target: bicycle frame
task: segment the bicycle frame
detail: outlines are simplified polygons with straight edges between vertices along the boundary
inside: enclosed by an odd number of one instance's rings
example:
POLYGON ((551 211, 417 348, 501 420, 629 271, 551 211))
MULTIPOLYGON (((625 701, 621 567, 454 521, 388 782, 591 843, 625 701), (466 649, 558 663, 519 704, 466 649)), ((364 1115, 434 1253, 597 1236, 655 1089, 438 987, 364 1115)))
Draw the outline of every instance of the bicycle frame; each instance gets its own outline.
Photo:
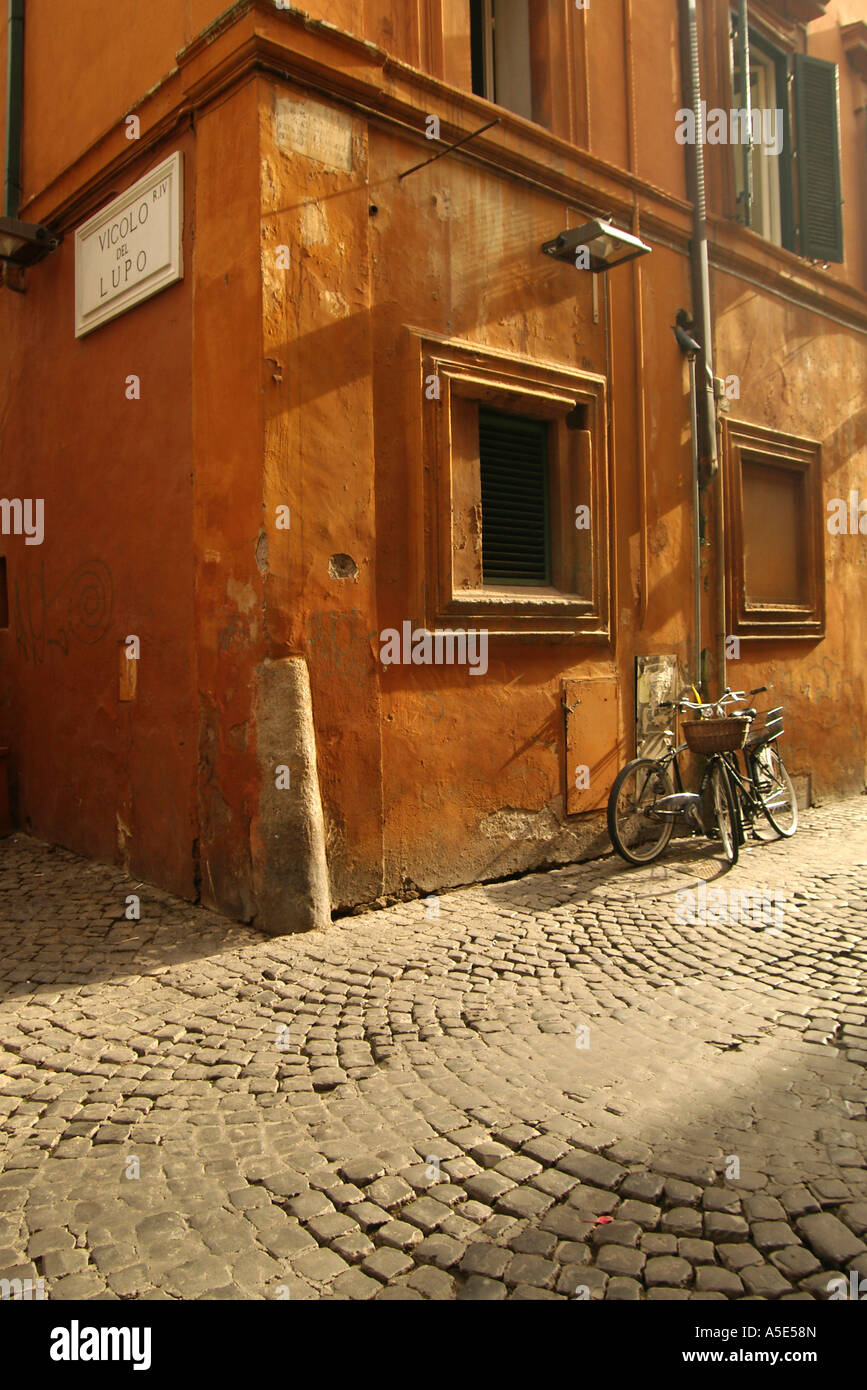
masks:
MULTIPOLYGON (((721 760, 722 755, 712 754, 707 758, 697 791, 689 791, 685 788, 679 760, 680 755, 689 749, 685 742, 678 745, 672 745, 664 755, 656 761, 654 771, 673 769, 674 779, 676 789, 674 793, 656 799, 648 810, 649 815, 677 819, 692 810, 696 815, 703 835, 708 833, 703 813, 704 797, 714 763, 721 760)), ((648 776, 654 775, 649 771, 648 776)))

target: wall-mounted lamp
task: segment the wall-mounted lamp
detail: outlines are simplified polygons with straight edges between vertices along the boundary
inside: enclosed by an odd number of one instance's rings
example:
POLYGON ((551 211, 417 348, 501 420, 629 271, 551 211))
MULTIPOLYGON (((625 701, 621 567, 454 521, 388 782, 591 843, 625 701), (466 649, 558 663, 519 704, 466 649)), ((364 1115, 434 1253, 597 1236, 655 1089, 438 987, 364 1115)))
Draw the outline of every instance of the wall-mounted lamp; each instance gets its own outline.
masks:
POLYGON ((566 230, 553 240, 543 243, 541 249, 543 253, 559 260, 581 267, 580 248, 587 248, 587 260, 586 267, 595 273, 602 272, 651 252, 652 248, 637 237, 613 225, 609 220, 599 218, 589 222, 580 227, 566 230))
POLYGON ((0 217, 0 261, 19 267, 30 266, 43 259, 58 247, 60 239, 42 226, 23 222, 11 217, 0 217))

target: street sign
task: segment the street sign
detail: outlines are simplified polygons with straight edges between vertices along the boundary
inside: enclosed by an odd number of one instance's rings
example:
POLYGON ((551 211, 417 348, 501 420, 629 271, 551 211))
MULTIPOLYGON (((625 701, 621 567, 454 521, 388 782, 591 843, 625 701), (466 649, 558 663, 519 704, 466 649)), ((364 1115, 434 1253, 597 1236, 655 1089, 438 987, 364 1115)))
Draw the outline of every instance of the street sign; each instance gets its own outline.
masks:
POLYGON ((182 228, 183 224, 183 155, 179 150, 97 213, 75 231, 75 337, 81 337, 183 278, 182 228))

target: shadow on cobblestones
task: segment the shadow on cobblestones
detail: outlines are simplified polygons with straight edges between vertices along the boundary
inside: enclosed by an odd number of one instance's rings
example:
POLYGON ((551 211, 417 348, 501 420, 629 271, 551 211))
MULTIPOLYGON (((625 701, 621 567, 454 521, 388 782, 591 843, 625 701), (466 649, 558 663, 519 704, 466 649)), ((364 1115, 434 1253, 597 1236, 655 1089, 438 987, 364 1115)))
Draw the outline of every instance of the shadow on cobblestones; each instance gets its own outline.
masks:
POLYGON ((113 867, 89 862, 66 850, 16 835, 0 843, 0 998, 43 990, 96 984, 128 975, 141 975, 172 964, 191 962, 267 939, 260 933, 176 898, 113 867), (140 897, 140 921, 126 918, 128 896, 140 897))

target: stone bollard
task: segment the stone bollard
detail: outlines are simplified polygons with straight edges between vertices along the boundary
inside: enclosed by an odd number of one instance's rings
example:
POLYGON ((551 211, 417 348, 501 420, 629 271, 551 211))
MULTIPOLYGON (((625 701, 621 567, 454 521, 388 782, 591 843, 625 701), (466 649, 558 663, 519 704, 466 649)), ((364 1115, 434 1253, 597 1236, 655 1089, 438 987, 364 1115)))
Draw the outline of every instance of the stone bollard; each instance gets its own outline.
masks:
POLYGON ((323 819, 318 776, 311 694, 306 661, 299 656, 265 662, 256 672, 256 737, 260 784, 258 807, 251 828, 254 888, 257 908, 254 926, 274 936, 328 926, 332 916, 323 819))

